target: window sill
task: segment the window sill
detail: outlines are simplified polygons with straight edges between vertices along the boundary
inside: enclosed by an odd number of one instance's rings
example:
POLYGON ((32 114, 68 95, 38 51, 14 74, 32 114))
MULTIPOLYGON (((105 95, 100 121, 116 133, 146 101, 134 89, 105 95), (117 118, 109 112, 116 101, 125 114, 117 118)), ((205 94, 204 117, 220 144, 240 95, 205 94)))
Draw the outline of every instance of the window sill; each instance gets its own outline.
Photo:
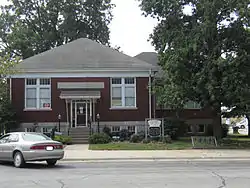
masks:
POLYGON ((139 108, 135 107, 111 107, 110 110, 136 110, 139 108))
POLYGON ((47 108, 46 110, 46 108, 42 109, 44 108, 40 109, 34 109, 30 108, 26 108, 22 111, 52 111, 52 109, 51 108, 47 108))

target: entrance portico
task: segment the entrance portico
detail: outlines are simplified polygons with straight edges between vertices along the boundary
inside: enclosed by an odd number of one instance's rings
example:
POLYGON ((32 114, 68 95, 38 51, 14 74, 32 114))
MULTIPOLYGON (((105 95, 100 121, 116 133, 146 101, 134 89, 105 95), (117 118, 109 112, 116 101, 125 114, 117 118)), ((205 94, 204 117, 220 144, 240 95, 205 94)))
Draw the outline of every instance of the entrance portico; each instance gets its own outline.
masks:
POLYGON ((70 121, 71 128, 78 127, 87 127, 89 123, 89 121, 93 122, 95 119, 95 108, 96 100, 94 99, 91 99, 87 100, 70 100, 69 107, 70 105, 70 114, 69 112, 70 118, 69 117, 70 121))
POLYGON ((65 100, 66 108, 67 122, 68 128, 86 127, 88 126, 90 122, 95 122, 96 106, 97 100, 100 99, 101 95, 100 88, 101 90, 104 86, 105 85, 101 82, 91 83, 77 82, 79 83, 73 82, 69 83, 58 83, 58 88, 61 89, 60 98, 65 100))

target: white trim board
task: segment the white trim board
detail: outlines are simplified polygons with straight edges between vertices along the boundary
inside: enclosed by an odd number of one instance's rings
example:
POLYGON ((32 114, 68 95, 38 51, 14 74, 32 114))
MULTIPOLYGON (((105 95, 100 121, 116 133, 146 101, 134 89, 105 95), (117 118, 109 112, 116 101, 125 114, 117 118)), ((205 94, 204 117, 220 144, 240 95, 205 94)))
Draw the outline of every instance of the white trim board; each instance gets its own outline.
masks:
POLYGON ((90 77, 100 78, 107 77, 149 77, 150 74, 149 71, 135 71, 129 70, 131 71, 107 71, 103 72, 99 71, 95 71, 77 72, 69 72, 71 71, 65 72, 30 72, 22 73, 22 72, 11 76, 11 78, 61 78, 65 77, 70 78, 79 77, 83 78, 90 77))

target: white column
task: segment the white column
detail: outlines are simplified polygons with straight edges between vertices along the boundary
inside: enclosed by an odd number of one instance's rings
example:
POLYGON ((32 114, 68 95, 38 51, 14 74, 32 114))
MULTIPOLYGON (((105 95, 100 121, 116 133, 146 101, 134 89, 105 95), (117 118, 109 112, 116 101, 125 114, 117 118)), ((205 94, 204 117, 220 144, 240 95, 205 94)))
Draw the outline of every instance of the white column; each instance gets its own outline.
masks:
POLYGON ((95 122, 95 103, 96 105, 95 101, 96 101, 94 98, 93 103, 93 122, 95 122))
POLYGON ((85 126, 87 126, 88 122, 88 100, 86 100, 85 105, 86 116, 85 119, 85 126))
MULTIPOLYGON (((65 99, 66 111, 66 117, 67 125, 67 129, 69 128, 69 118, 68 105, 68 101, 69 100, 65 99)), ((66 131, 67 131, 67 130, 66 130, 66 131)))
MULTIPOLYGON (((90 117, 92 118, 92 107, 93 101, 94 100, 90 99, 90 117)), ((92 119, 90 120, 92 121, 92 119)))
POLYGON ((71 129, 73 126, 73 103, 71 99, 70 104, 70 117, 71 129))
POLYGON ((75 102, 75 127, 77 127, 77 102, 75 102))

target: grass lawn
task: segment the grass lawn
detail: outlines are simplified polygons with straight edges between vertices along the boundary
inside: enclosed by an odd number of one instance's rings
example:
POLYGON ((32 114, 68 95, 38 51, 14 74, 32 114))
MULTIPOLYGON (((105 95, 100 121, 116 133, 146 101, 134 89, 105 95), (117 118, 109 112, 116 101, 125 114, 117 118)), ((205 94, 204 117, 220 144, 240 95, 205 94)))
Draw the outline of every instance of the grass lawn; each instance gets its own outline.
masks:
MULTIPOLYGON (((90 144, 89 147, 90 150, 177 150, 192 149, 191 137, 186 137, 174 142, 166 144, 158 142, 146 143, 139 143, 119 142, 114 142, 107 144, 90 144)), ((223 139, 218 143, 218 147, 213 149, 250 149, 250 138, 246 137, 238 136, 230 136, 228 137, 223 139)))
POLYGON ((180 141, 176 141, 170 144, 157 143, 148 143, 146 144, 142 143, 138 143, 120 142, 115 142, 107 144, 90 144, 89 147, 90 150, 176 150, 191 149, 192 147, 192 146, 191 142, 180 141))

